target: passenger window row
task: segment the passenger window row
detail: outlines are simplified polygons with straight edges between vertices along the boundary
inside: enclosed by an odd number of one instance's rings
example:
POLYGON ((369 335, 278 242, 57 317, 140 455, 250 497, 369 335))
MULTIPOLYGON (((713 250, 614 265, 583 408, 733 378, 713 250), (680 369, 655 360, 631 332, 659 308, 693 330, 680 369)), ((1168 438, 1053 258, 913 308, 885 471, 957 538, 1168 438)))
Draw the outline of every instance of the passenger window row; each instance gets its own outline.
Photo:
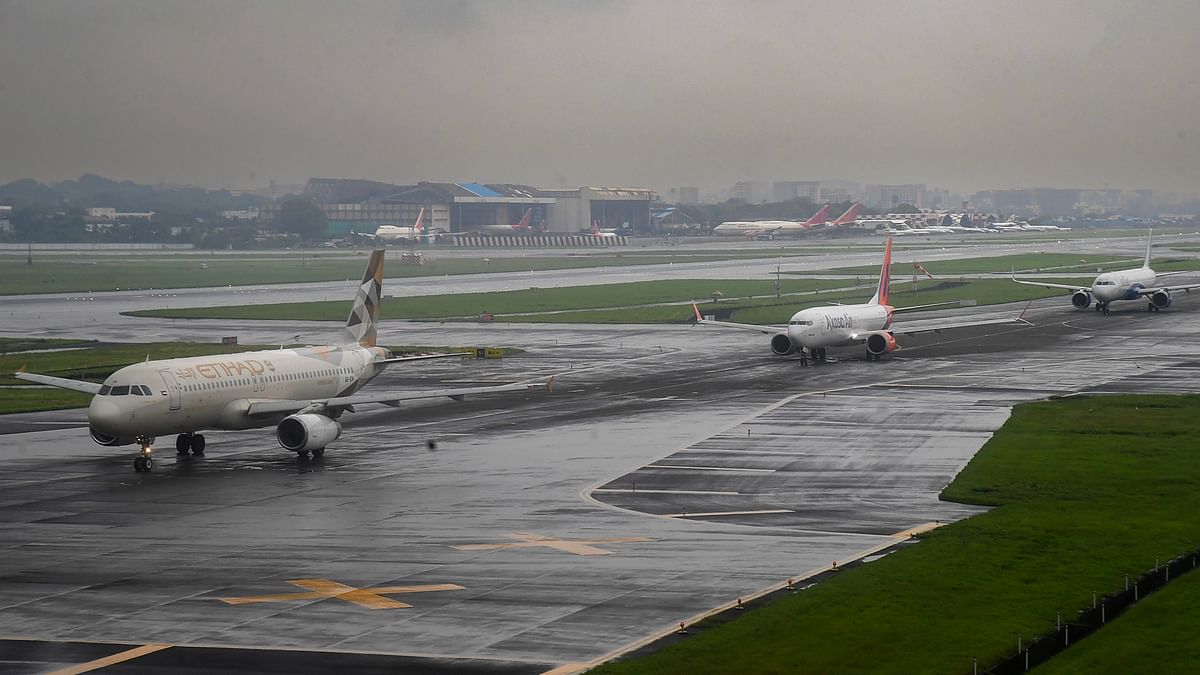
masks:
MULTIPOLYGON (((338 368, 302 373, 294 373, 264 376, 262 379, 267 382, 298 381, 306 378, 330 376, 338 374, 351 374, 351 368, 338 368)), ((236 380, 184 385, 183 389, 190 392, 194 391, 209 390, 231 386, 246 386, 252 383, 252 379, 240 379, 236 380)))

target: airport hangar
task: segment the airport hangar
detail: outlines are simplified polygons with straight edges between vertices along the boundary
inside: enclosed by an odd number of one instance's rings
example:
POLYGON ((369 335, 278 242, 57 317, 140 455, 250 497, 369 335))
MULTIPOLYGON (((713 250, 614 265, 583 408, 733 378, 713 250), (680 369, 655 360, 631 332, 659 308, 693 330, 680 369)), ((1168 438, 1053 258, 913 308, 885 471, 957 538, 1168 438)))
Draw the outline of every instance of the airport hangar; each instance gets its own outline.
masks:
MULTIPOLYGON (((645 188, 584 187, 569 189, 547 189, 511 184, 424 182, 406 186, 358 179, 312 178, 301 194, 314 200, 329 219, 329 234, 370 233, 381 225, 411 225, 424 207, 426 226, 436 231, 460 233, 519 222, 526 210, 533 209, 530 225, 536 231, 559 234, 589 233, 596 222, 603 228, 645 232, 650 230, 653 191, 645 188)), ((262 218, 271 220, 277 211, 277 207, 264 210, 262 218)))

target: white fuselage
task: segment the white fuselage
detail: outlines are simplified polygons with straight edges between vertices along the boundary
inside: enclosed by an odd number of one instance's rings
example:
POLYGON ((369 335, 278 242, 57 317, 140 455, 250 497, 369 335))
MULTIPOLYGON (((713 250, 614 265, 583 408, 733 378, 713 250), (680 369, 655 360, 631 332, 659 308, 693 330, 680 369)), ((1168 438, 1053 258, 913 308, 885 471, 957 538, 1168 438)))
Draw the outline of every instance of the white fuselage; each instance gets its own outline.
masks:
POLYGON ((420 239, 423 235, 423 230, 412 227, 397 226, 389 225, 380 225, 375 232, 375 238, 387 241, 408 240, 415 241, 420 239))
POLYGON ((1136 268, 1105 273, 1098 275, 1093 282, 1091 288, 1091 293, 1096 300, 1103 303, 1119 300, 1132 300, 1140 298, 1139 290, 1153 285, 1157 275, 1151 268, 1136 268))
POLYGON ((798 223, 787 221, 731 221, 722 223, 712 230, 713 234, 721 236, 750 236, 771 233, 786 225, 798 225, 798 223))
POLYGON ((788 337, 797 348, 801 347, 809 349, 863 343, 868 335, 887 329, 891 323, 892 308, 888 305, 866 304, 808 308, 795 313, 790 319, 788 327, 788 337))
POLYGON ((285 414, 250 417, 247 410, 252 402, 270 399, 307 400, 349 395, 363 386, 383 370, 375 363, 377 356, 386 356, 386 349, 354 347, 314 347, 244 352, 231 354, 149 361, 124 367, 106 379, 100 393, 94 396, 88 408, 88 420, 94 431, 131 441, 137 435, 159 436, 215 429, 231 430, 265 427, 277 423, 285 414))

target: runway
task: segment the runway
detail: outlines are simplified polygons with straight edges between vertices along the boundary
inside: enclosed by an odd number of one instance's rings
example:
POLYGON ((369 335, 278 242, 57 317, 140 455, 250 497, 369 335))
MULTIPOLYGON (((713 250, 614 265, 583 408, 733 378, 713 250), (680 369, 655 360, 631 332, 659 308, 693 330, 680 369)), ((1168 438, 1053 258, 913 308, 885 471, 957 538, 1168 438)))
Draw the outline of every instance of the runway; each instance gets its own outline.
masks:
MULTIPOLYGON (((177 671, 188 667, 315 672, 339 668, 532 673, 592 663, 732 600, 902 541, 911 528, 967 517, 977 509, 938 501, 937 494, 1006 418, 1012 403, 1081 392, 1196 391, 1200 386, 1200 360, 1192 338, 1200 327, 1200 298, 1182 296, 1168 312, 1147 313, 1142 303, 1115 304, 1112 316, 1073 311, 1065 299, 1039 300, 1027 315, 1035 327, 1000 326, 900 340, 904 349, 880 362, 867 362, 858 349, 831 350, 837 361, 806 367, 773 356, 756 336, 701 326, 432 325, 385 321, 380 334, 422 344, 486 343, 525 347, 527 353, 497 362, 430 363, 392 370, 371 386, 381 390, 450 383, 501 382, 559 374, 554 393, 362 410, 346 417, 346 432, 322 460, 301 464, 279 448, 270 429, 210 434, 207 459, 180 461, 161 451, 153 474, 133 474, 129 451, 92 445, 75 412, 2 417, 0 451, 0 670, 29 673, 128 654, 121 667, 177 671)), ((294 332, 306 326, 157 322, 152 335, 294 332)), ((959 310, 1014 315, 1020 307, 959 310)), ((107 317, 103 331, 119 331, 124 320, 107 317)))

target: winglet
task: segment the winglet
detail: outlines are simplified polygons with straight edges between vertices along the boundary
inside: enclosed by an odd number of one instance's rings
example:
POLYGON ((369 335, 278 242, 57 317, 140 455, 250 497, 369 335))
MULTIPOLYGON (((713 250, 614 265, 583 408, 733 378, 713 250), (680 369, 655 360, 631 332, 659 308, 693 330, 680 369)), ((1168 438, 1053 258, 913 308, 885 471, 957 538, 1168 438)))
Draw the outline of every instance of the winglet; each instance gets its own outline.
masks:
POLYGON ((703 322, 703 318, 697 305, 694 300, 692 304, 694 312, 694 316, 697 323, 703 322))
POLYGON ((27 371, 27 364, 22 364, 18 370, 15 372, 19 373, 23 373, 27 371))

